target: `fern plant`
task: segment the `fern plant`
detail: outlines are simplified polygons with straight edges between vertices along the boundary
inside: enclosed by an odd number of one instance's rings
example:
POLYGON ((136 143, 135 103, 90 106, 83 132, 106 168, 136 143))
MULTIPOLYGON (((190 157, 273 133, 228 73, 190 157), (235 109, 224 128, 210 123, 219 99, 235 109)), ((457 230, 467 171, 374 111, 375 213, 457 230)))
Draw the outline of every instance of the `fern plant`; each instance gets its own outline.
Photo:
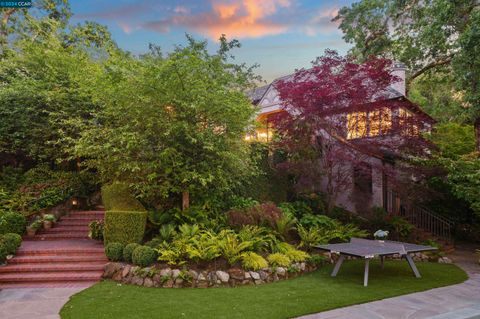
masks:
POLYGON ((185 238, 191 238, 198 234, 200 232, 200 228, 199 225, 195 224, 191 225, 187 224, 181 224, 183 225, 179 226, 179 232, 178 236, 185 238))
POLYGON ((168 242, 172 240, 177 233, 175 229, 175 226, 171 224, 165 224, 167 225, 162 225, 159 230, 159 236, 160 240, 168 242))
POLYGON ((220 256, 220 248, 218 244, 218 240, 216 236, 212 233, 207 231, 201 233, 196 236, 191 238, 190 242, 186 246, 186 251, 188 258, 197 261, 209 261, 214 259, 220 256))
POLYGON ((262 256, 257 254, 253 252, 245 252, 241 254, 242 266, 245 270, 257 270, 261 269, 266 268, 268 267, 268 263, 262 256))
POLYGON ((226 233, 223 237, 219 235, 219 238, 223 238, 218 242, 221 254, 228 262, 231 265, 235 264, 239 259, 241 257, 241 253, 252 248, 252 242, 248 241, 241 241, 235 233, 226 233))
POLYGON ((276 221, 275 226, 276 233, 279 238, 283 240, 287 240, 289 238, 290 234, 293 230, 295 230, 296 219, 295 218, 288 215, 284 214, 281 218, 276 221))
POLYGON ((297 228, 298 234, 300 238, 300 242, 299 247, 303 247, 308 250, 309 248, 310 250, 312 246, 319 244, 323 242, 324 243, 328 242, 328 240, 325 241, 326 238, 320 233, 320 229, 316 227, 306 228, 303 226, 299 224, 297 228))

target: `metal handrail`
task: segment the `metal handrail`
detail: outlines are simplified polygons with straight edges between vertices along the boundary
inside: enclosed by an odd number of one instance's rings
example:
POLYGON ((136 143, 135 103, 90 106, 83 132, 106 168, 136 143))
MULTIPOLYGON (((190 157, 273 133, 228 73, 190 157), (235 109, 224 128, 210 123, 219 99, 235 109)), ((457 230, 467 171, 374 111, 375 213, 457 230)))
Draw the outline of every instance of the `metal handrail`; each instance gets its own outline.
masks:
POLYGON ((400 216, 406 219, 417 227, 432 234, 433 235, 450 242, 452 238, 452 230, 454 226, 454 222, 446 217, 445 216, 441 216, 431 211, 424 207, 410 204, 402 201, 398 194, 392 191, 388 192, 386 207, 387 212, 391 214, 400 216))

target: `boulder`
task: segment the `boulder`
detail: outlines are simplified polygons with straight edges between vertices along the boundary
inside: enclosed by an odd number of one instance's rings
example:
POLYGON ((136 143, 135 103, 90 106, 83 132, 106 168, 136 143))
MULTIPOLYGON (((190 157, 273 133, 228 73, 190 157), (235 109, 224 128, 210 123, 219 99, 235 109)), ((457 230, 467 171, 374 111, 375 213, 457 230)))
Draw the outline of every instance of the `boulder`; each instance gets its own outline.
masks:
POLYGON ((171 273, 172 278, 175 279, 180 275, 181 271, 178 269, 173 269, 171 273))
POLYGON ((222 271, 216 271, 216 276, 218 280, 222 283, 228 283, 229 279, 230 279, 230 275, 226 272, 222 271))
POLYGON ((122 263, 110 262, 104 266, 104 270, 103 277, 106 278, 111 278, 116 272, 122 268, 122 263))
POLYGON ((442 263, 449 264, 453 263, 453 262, 450 258, 446 257, 442 257, 438 259, 438 263, 442 263))
POLYGON ((236 268, 232 268, 228 270, 228 273, 232 279, 239 280, 241 281, 242 280, 245 278, 245 273, 242 269, 236 268))
POLYGON ((166 280, 163 284, 162 287, 167 288, 172 288, 174 285, 174 281, 171 279, 166 280))
POLYGON ((276 274, 280 277, 282 277, 286 276, 286 272, 287 272, 285 268, 283 267, 278 267, 276 270, 276 274))
POLYGON ((121 281, 123 277, 122 274, 123 276, 123 271, 124 270, 120 269, 111 277, 113 279, 111 280, 117 281, 121 281))
POLYGON ((128 276, 130 272, 132 267, 129 265, 125 265, 125 266, 122 271, 122 277, 124 278, 128 276))
POLYGON ((261 280, 266 281, 267 281, 267 280, 269 276, 269 274, 265 271, 262 270, 258 271, 258 273, 259 275, 261 280))
POLYGON ((144 279, 144 281, 143 285, 146 287, 152 287, 154 286, 154 282, 150 277, 149 279, 148 277, 144 279))
POLYGON ((144 282, 144 278, 143 278, 139 276, 136 275, 131 278, 131 282, 132 284, 142 286, 144 282))
POLYGON ((196 271, 192 270, 189 270, 188 273, 191 277, 193 282, 194 281, 197 280, 197 279, 199 275, 196 271))
POLYGON ((253 278, 256 282, 256 280, 260 280, 261 279, 259 273, 252 271, 249 272, 252 279, 253 278))
POLYGON ((172 275, 172 270, 169 268, 165 268, 160 271, 160 276, 163 277, 171 277, 172 275))

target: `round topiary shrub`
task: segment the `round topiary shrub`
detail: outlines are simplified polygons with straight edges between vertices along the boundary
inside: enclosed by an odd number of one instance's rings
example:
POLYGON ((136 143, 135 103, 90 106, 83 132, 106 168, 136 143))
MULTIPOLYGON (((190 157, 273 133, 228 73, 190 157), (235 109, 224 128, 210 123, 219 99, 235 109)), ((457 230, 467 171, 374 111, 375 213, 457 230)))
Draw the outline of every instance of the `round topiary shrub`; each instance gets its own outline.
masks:
POLYGON ((154 263, 156 259, 157 255, 155 251, 155 250, 150 247, 146 246, 140 246, 136 248, 135 249, 132 254, 132 262, 136 265, 143 267, 146 267, 154 263))
POLYGON ((132 262, 132 257, 133 251, 137 248, 142 246, 136 243, 131 243, 126 245, 123 251, 123 260, 126 262, 132 262))
POLYGON ((26 218, 21 214, 14 212, 7 211, 2 213, 0 210, 0 234, 15 233, 21 235, 24 233, 26 225, 26 218))
POLYGON ((8 254, 7 248, 5 246, 1 241, 0 244, 0 264, 4 263, 8 254))
POLYGON ((6 249, 8 254, 14 254, 19 247, 20 247, 22 240, 21 236, 15 233, 8 233, 4 235, 3 235, 0 241, 1 241, 6 249))
POLYGON ((270 265, 277 267, 288 267, 291 263, 291 262, 290 258, 283 254, 279 253, 273 253, 268 256, 267 259, 270 265))
POLYGON ((120 243, 116 242, 112 242, 114 243, 110 243, 105 246, 105 253, 107 257, 110 261, 121 261, 123 256, 124 245, 120 243))

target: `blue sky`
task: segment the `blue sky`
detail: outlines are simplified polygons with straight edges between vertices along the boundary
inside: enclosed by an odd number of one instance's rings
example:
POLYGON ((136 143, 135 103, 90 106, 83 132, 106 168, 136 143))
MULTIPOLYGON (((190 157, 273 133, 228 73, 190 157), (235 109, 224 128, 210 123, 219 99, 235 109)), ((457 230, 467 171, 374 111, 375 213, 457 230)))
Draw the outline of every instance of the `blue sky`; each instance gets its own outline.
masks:
POLYGON ((344 42, 336 24, 331 21, 340 7, 351 4, 352 0, 327 1, 316 0, 144 0, 71 0, 71 6, 74 13, 73 22, 80 22, 86 20, 95 21, 108 26, 120 47, 137 54, 147 51, 148 43, 159 44, 166 53, 175 45, 185 43, 185 33, 189 33, 200 39, 208 39, 213 50, 219 36, 223 33, 229 38, 237 38, 242 44, 242 48, 233 52, 239 62, 256 63, 261 65, 256 71, 267 81, 293 72, 295 68, 306 67, 316 57, 322 54, 326 48, 335 49, 344 54, 350 46, 344 42))

